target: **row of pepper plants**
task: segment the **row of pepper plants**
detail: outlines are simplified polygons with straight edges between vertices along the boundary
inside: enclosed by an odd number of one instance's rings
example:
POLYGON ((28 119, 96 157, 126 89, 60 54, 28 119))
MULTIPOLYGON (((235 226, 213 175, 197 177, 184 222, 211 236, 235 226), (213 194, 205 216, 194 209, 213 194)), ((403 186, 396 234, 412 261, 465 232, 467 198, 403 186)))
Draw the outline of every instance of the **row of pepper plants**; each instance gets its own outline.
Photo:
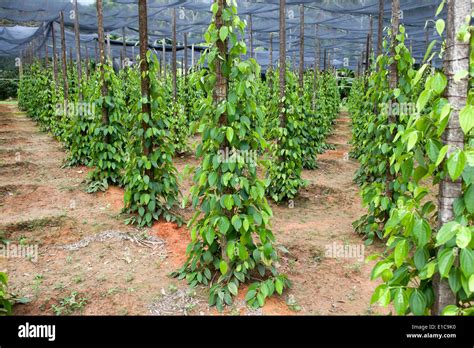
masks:
MULTIPOLYGON (((455 112, 446 95, 448 80, 444 72, 433 64, 434 57, 442 58, 446 55, 445 46, 439 45, 440 51, 433 51, 435 43, 430 44, 422 62, 418 66, 405 45, 407 36, 401 24, 393 42, 384 42, 384 50, 393 47, 395 55, 384 54, 377 57, 373 71, 367 76, 363 76, 354 82, 348 101, 353 127, 353 149, 351 155, 359 160, 360 166, 355 178, 359 185, 364 204, 368 210, 367 214, 353 224, 370 242, 377 238, 386 242, 385 252, 368 257, 377 261, 371 276, 373 280, 380 278, 382 282, 374 291, 372 301, 385 306, 392 304, 397 315, 424 315, 436 313, 448 315, 474 315, 474 231, 473 222, 474 202, 474 153, 472 147, 472 129, 474 125, 474 109, 473 88, 466 89, 466 103, 456 111, 461 129, 461 146, 447 145, 443 135, 455 112), (453 209, 453 219, 442 223, 440 214, 443 192, 437 190, 443 180, 462 183, 460 187, 461 193, 450 205, 453 209), (450 304, 438 309, 437 304, 443 284, 452 297, 450 304), (397 68, 398 82, 394 89, 390 85, 390 67, 394 62, 397 68)), ((455 72, 452 82, 468 81, 471 87, 474 67, 473 41, 469 19, 460 27, 456 29, 455 41, 470 45, 469 69, 455 72)), ((445 37, 445 24, 443 19, 437 19, 436 26, 441 42, 445 37)), ((444 5, 444 0, 436 12, 438 16, 444 5)))

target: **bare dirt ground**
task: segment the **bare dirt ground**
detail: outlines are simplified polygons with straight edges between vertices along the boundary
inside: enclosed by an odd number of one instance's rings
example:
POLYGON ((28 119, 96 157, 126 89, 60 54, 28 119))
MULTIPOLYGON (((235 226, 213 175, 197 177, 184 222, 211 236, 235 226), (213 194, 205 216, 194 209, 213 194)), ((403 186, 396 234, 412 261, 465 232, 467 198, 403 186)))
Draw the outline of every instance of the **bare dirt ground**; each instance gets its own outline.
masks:
MULTIPOLYGON (((206 288, 189 289, 185 282, 170 278, 168 274, 179 267, 185 259, 185 249, 189 238, 187 229, 170 223, 158 222, 150 229, 139 229, 123 224, 124 216, 120 214, 123 200, 123 189, 112 187, 105 193, 88 194, 84 191, 88 167, 63 167, 66 157, 65 149, 48 134, 40 131, 38 125, 10 104, 0 104, 0 236, 17 245, 38 245, 39 256, 37 260, 32 258, 0 258, 0 269, 7 269, 10 279, 10 290, 29 301, 25 304, 19 304, 14 307, 14 314, 49 315, 141 315, 220 314, 208 306, 206 288)), ((318 169, 302 173, 309 184, 294 201, 284 206, 273 205, 274 216, 272 223, 278 244, 288 250, 281 253, 280 269, 288 274, 294 286, 281 296, 272 297, 261 310, 249 310, 243 300, 246 289, 241 289, 233 307, 226 310, 224 314, 239 315, 277 314, 356 315, 386 313, 385 309, 369 306, 370 298, 377 284, 368 280, 373 263, 366 264, 362 259, 353 257, 331 258, 326 253, 326 249, 334 245, 359 246, 364 242, 353 230, 351 223, 363 213, 356 187, 351 180, 358 164, 348 158, 350 131, 348 114, 341 113, 333 134, 328 141, 336 147, 318 157, 318 169)), ((199 162, 192 155, 174 159, 178 170, 182 174, 186 165, 195 165, 199 162)), ((183 176, 180 186, 185 195, 192 183, 191 177, 183 176)), ((365 247, 365 256, 380 250, 380 246, 365 247)), ((193 212, 188 209, 182 212, 186 218, 193 212)))

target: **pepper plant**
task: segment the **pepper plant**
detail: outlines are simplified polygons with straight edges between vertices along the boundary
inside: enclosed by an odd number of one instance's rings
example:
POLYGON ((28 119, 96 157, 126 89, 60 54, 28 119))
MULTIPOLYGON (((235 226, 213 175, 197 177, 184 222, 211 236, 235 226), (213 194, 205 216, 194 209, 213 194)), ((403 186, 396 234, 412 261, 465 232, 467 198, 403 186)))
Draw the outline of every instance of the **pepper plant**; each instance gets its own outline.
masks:
POLYGON ((209 47, 202 56, 200 63, 208 62, 209 72, 201 72, 201 87, 205 94, 201 107, 202 116, 199 131, 202 135, 202 142, 197 149, 197 156, 203 159, 194 176, 195 184, 191 190, 192 202, 196 212, 188 225, 191 229, 191 242, 187 248, 188 258, 183 267, 173 274, 180 279, 185 278, 191 286, 202 284, 210 286, 209 303, 222 310, 224 306, 232 304, 232 296, 236 296, 242 283, 252 281, 245 298, 250 307, 264 306, 266 298, 276 293, 280 294, 290 284, 285 275, 279 274, 275 266, 277 255, 274 245, 274 237, 269 224, 272 212, 265 197, 265 183, 257 177, 257 158, 253 156, 259 148, 266 148, 262 127, 255 119, 264 117, 256 101, 256 82, 261 70, 254 59, 243 61, 240 56, 246 52, 246 46, 243 40, 245 24, 238 18, 235 1, 218 0, 212 6, 213 19, 204 37, 209 47), (225 156, 231 150, 240 154, 250 154, 250 156, 225 156), (227 84, 226 93, 220 94, 223 81, 227 84))

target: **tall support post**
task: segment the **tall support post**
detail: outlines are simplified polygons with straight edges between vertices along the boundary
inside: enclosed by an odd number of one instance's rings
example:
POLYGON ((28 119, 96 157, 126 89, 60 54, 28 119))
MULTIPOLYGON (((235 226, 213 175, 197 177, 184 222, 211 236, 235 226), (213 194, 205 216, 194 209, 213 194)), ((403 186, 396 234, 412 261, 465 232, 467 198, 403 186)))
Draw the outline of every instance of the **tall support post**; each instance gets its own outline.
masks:
POLYGON ((319 37, 319 24, 317 24, 316 26, 316 30, 317 48, 317 62, 318 70, 321 71, 321 41, 319 37))
POLYGON ((58 69, 57 50, 56 45, 55 28, 54 21, 51 25, 52 41, 53 50, 52 55, 53 73, 53 77, 55 84, 56 90, 58 87, 58 69))
POLYGON ((111 46, 110 37, 110 33, 107 33, 106 37, 107 43, 107 60, 109 64, 112 64, 112 59, 111 46))
POLYGON ((177 100, 177 55, 176 53, 177 49, 177 44, 176 39, 177 41, 176 28, 176 8, 173 8, 172 13, 172 65, 172 74, 173 96, 173 100, 176 104, 177 100))
MULTIPOLYGON (((215 106, 219 105, 223 102, 227 100, 228 94, 228 81, 223 72, 222 60, 217 58, 215 67, 216 81, 213 93, 213 101, 215 106)), ((227 0, 216 0, 218 7, 215 17, 215 22, 216 30, 220 30, 226 23, 224 22, 223 13, 227 5, 227 0)), ((228 49, 228 37, 223 41, 219 39, 216 44, 219 55, 225 61, 227 61, 228 49)), ((221 254, 224 262, 229 263, 229 257, 227 251, 227 237, 224 233, 220 239, 221 254)), ((227 124, 227 112, 223 112, 218 119, 219 127, 225 127, 227 124)), ((220 150, 225 152, 231 146, 225 137, 223 142, 222 142, 220 150)), ((228 216, 229 220, 232 216, 228 216)))
POLYGON ((192 44, 191 47, 191 67, 194 68, 195 62, 195 51, 194 44, 192 44))
POLYGON ((372 15, 370 15, 369 28, 369 68, 372 63, 373 49, 373 19, 372 15))
POLYGON ((184 67, 183 65, 184 70, 184 74, 185 78, 187 76, 188 68, 188 50, 187 37, 187 33, 185 33, 183 34, 184 44, 184 67))
POLYGON ((279 55, 279 65, 280 63, 279 72, 279 93, 280 101, 279 105, 280 125, 282 128, 286 127, 286 118, 284 110, 285 108, 284 100, 285 94, 286 57, 286 27, 285 0, 280 0, 279 3, 279 36, 280 40, 279 55))
MULTIPOLYGON (((105 51, 105 42, 103 22, 103 11, 102 0, 96 0, 97 2, 98 33, 99 56, 100 66, 101 88, 101 96, 105 99, 108 93, 108 87, 106 83, 105 76, 105 72, 104 65, 106 64, 105 51)), ((102 104, 102 125, 108 125, 109 121, 108 112, 105 101, 102 104)), ((105 136, 104 142, 108 143, 108 136, 105 136)))
MULTIPOLYGON (((148 73, 148 64, 146 56, 147 52, 148 44, 147 15, 147 0, 139 0, 139 29, 140 51, 141 88, 141 95, 142 99, 147 101, 142 103, 142 113, 151 117, 150 90, 150 79, 148 73)), ((145 137, 142 143, 144 156, 148 156, 151 151, 151 142, 145 140, 145 137)), ((145 135, 149 125, 143 121, 142 126, 145 135)), ((153 177, 151 169, 146 171, 147 175, 151 178, 153 177)))
POLYGON ((378 22, 377 43, 377 57, 382 53, 383 43, 383 27, 384 7, 384 0, 379 0, 379 7, 378 22))
POLYGON ((271 71, 273 67, 273 33, 270 33, 269 46, 269 61, 268 70, 271 71))
POLYGON ((85 79, 88 80, 89 78, 89 59, 88 46, 86 42, 85 47, 85 79))
POLYGON ((324 67, 323 65, 323 70, 326 71, 327 65, 327 50, 325 47, 324 52, 324 57, 323 61, 324 67))
POLYGON ((74 3, 74 27, 75 37, 76 51, 77 73, 77 81, 78 99, 80 103, 82 100, 81 82, 82 80, 82 72, 81 49, 80 39, 79 20, 79 14, 77 0, 74 0, 73 5, 74 3))
MULTIPOLYGON (((444 93, 451 107, 451 113, 446 127, 442 135, 442 141, 448 148, 447 158, 458 149, 464 149, 464 133, 460 126, 459 117, 460 110, 466 105, 469 88, 469 78, 458 79, 454 77, 458 71, 469 71, 470 43, 458 40, 457 31, 462 30, 465 23, 465 17, 470 18, 472 7, 471 0, 447 0, 446 50, 444 60, 444 72, 447 78, 447 86, 444 93)), ((462 177, 453 182, 446 174, 439 184, 439 196, 438 228, 449 222, 454 220, 456 216, 454 206, 456 201, 462 198, 462 177)), ((457 305, 457 299, 451 288, 447 279, 440 279, 439 273, 435 273, 433 284, 435 296, 432 315, 441 315, 444 308, 449 305, 457 305)), ((457 255, 455 263, 460 263, 457 255)))
POLYGON ((303 95, 304 73, 304 6, 302 3, 300 6, 300 37, 299 58, 299 95, 301 96, 303 95))
POLYGON ((64 15, 62 11, 60 13, 60 24, 61 40, 62 62, 62 66, 63 84, 64 106, 64 112, 67 112, 68 108, 68 90, 67 69, 66 46, 65 34, 64 23, 64 15))
POLYGON ((365 72, 367 75, 369 71, 370 61, 370 34, 367 34, 366 43, 365 61, 365 72))
POLYGON ((165 81, 166 79, 166 47, 166 43, 164 37, 162 40, 162 59, 163 73, 163 77, 165 81))
POLYGON ((48 40, 46 39, 44 44, 45 50, 45 58, 44 56, 45 62, 45 66, 47 69, 48 65, 48 59, 49 61, 48 52, 48 42, 47 42, 48 40))
POLYGON ((253 39, 253 29, 252 16, 250 13, 248 16, 249 23, 248 21, 249 39, 250 58, 254 58, 253 39))
POLYGON ((125 68, 125 64, 124 62, 127 57, 126 40, 125 27, 122 27, 122 42, 123 46, 122 53, 123 57, 121 61, 122 69, 125 68))

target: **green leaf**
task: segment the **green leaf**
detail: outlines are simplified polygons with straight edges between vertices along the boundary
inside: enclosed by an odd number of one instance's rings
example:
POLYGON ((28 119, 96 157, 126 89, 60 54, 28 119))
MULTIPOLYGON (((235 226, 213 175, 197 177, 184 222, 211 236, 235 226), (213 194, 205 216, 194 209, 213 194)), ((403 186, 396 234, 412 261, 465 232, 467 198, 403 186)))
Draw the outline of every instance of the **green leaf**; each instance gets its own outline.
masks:
POLYGON ((403 315, 405 314, 408 307, 408 298, 405 291, 402 287, 395 289, 395 291, 393 301, 394 307, 398 315, 403 315))
POLYGON ((234 132, 233 128, 229 127, 227 127, 226 132, 226 137, 230 144, 232 141, 234 136, 234 132))
POLYGON ((410 296, 409 301, 410 308, 413 314, 416 315, 424 315, 426 307, 426 299, 424 293, 417 289, 414 289, 410 296))
POLYGON ((460 255, 460 266, 461 270, 466 277, 470 277, 474 272, 474 252, 471 248, 466 248, 461 250, 460 255))
POLYGON ((418 137, 418 132, 416 131, 412 131, 414 132, 410 132, 409 135, 407 145, 407 151, 410 151, 416 144, 418 137))
POLYGON ((458 247, 462 249, 466 248, 469 244, 471 240, 472 236, 472 233, 468 227, 462 226, 461 226, 456 235, 456 243, 458 247))
POLYGON ((455 236, 459 226, 459 223, 455 221, 451 221, 446 223, 441 227, 436 236, 436 246, 438 246, 444 244, 450 240, 455 236))
POLYGON ((467 160, 466 156, 464 152, 464 151, 457 149, 448 159, 447 164, 448 172, 450 176, 453 181, 457 180, 461 175, 465 167, 467 160))
POLYGON ((414 227, 413 232, 418 247, 421 248, 426 245, 429 240, 430 240, 431 234, 431 228, 429 224, 423 219, 418 219, 414 227))
POLYGON ((448 150, 449 146, 447 144, 440 149, 437 160, 435 164, 437 166, 439 166, 444 159, 448 150))
POLYGON ((454 316, 458 315, 458 307, 454 305, 448 305, 443 309, 441 314, 445 316, 454 316))
POLYGON ((238 289, 235 283, 231 282, 228 284, 228 288, 231 293, 235 296, 239 295, 238 294, 238 289))
POLYGON ((209 174, 208 181, 208 182, 210 186, 214 186, 217 182, 218 176, 216 172, 212 172, 209 174))
POLYGON ((474 274, 470 276, 468 283, 468 287, 471 292, 474 292, 474 274))
POLYGON ((238 215, 234 215, 231 220, 232 225, 234 226, 235 230, 239 231, 242 225, 241 219, 240 219, 238 215))
POLYGON ((227 217, 225 216, 221 216, 219 220, 219 232, 225 235, 229 229, 230 225, 230 223, 227 217))
POLYGON ((283 282, 278 278, 276 278, 275 281, 275 289, 279 295, 281 295, 283 291, 283 282))
POLYGON ((214 242, 215 234, 215 230, 214 232, 213 228, 209 227, 206 231, 205 236, 207 241, 209 245, 213 243, 214 242))
POLYGON ((438 19, 436 22, 435 27, 436 25, 436 29, 439 35, 442 36, 443 31, 444 33, 445 25, 445 21, 442 19, 438 19))
POLYGON ((469 132, 474 126, 474 106, 468 104, 460 111, 459 115, 459 119, 460 125, 465 135, 466 133, 466 136, 469 132))
POLYGON ((420 113, 424 108, 429 100, 431 96, 431 90, 424 90, 419 96, 416 104, 417 110, 420 113))
POLYGON ((223 260, 221 260, 219 266, 220 271, 222 275, 225 275, 226 274, 228 270, 228 266, 226 262, 223 260))
POLYGON ((408 254, 409 246, 408 241, 405 239, 397 243, 394 253, 395 266, 400 267, 403 263, 405 259, 408 254))
POLYGON ((221 41, 225 41, 228 35, 229 31, 228 27, 226 26, 222 26, 219 31, 219 36, 221 40, 221 41))
POLYGON ((455 259, 455 252, 453 248, 445 248, 439 253, 438 258, 438 264, 440 275, 445 278, 447 278, 452 267, 455 259))

